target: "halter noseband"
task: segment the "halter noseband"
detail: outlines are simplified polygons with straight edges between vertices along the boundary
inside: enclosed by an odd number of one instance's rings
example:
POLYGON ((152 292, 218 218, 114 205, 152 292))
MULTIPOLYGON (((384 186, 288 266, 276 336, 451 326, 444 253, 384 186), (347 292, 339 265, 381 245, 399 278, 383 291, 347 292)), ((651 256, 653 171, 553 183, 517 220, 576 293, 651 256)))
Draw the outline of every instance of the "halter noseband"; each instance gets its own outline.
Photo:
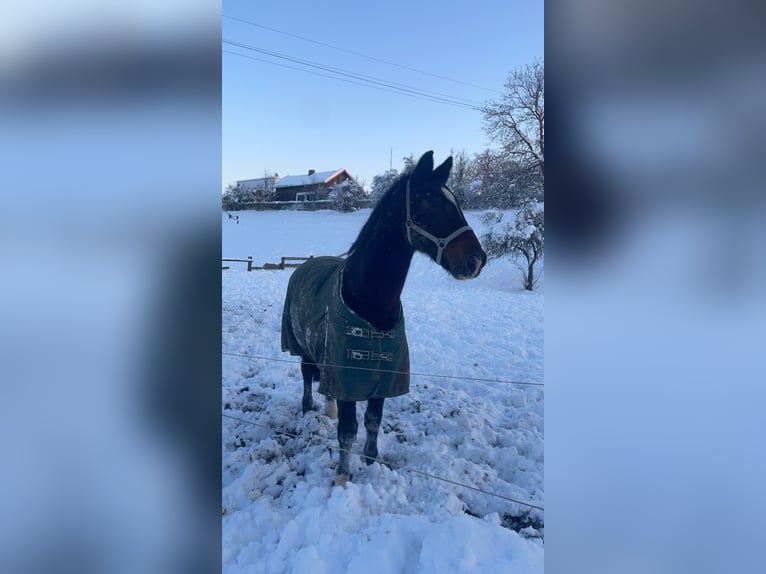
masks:
POLYGON ((441 265, 441 260, 443 251, 449 243, 465 231, 471 230, 471 227, 467 225, 461 227, 444 238, 438 238, 413 222, 411 217, 410 200, 410 182, 408 178, 406 189, 406 220, 405 224, 407 232, 407 238, 410 245, 414 247, 412 240, 412 231, 414 231, 436 244, 437 248, 437 252, 436 261, 437 265, 441 265))

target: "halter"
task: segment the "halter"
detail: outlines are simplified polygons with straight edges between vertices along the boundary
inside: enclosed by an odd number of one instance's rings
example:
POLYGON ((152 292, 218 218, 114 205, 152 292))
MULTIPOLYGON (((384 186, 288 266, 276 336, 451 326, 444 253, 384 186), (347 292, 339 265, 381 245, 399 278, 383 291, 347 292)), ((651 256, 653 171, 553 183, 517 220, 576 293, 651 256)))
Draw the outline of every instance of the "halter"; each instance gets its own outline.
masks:
POLYGON ((471 230, 471 227, 467 225, 461 227, 444 238, 438 238, 413 222, 411 217, 410 200, 410 182, 408 178, 406 189, 406 220, 405 224, 407 232, 407 238, 410 245, 414 247, 412 240, 412 231, 414 231, 436 244, 437 248, 437 252, 436 261, 437 265, 441 265, 441 260, 443 251, 449 243, 465 231, 471 230))

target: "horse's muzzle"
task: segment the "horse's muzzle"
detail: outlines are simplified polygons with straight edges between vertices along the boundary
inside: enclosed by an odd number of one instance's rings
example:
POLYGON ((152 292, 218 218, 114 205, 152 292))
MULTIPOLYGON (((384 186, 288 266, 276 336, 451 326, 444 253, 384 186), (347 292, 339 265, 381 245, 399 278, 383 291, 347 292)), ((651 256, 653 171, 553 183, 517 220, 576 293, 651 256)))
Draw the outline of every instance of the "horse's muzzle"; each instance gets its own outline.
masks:
POLYGON ((469 254, 464 263, 450 265, 450 272, 454 278, 461 280, 473 279, 479 275, 487 260, 486 254, 482 249, 477 249, 469 254))

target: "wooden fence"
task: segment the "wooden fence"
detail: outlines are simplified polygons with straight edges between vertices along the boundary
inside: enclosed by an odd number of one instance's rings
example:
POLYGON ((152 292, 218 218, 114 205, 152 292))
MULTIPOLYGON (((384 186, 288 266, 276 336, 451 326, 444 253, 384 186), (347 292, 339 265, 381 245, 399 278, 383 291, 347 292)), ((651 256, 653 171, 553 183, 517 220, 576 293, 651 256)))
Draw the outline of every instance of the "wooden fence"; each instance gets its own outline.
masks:
MULTIPOLYGON (((243 211, 247 210, 266 211, 295 210, 307 211, 322 210, 337 210, 336 202, 332 200, 317 200, 315 201, 269 201, 233 203, 224 202, 222 207, 228 211, 243 211)), ((357 209, 374 207, 375 200, 367 198, 353 200, 353 206, 357 209)))
MULTIPOLYGON (((258 270, 272 270, 290 268, 294 268, 306 261, 314 256, 306 257, 281 257, 280 263, 266 263, 262 266, 253 266, 253 257, 249 255, 247 259, 229 258, 222 258, 222 262, 240 262, 247 263, 247 271, 258 270)), ((222 270, 229 269, 229 266, 222 266, 222 270)))

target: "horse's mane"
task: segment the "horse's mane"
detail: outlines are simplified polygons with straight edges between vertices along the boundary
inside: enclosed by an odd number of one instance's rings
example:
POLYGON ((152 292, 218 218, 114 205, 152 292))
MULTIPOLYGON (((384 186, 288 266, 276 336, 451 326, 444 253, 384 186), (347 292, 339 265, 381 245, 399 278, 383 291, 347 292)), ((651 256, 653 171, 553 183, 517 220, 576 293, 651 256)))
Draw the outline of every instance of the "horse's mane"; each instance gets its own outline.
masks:
POLYGON ((349 255, 353 254, 355 250, 360 249, 370 242, 373 237, 375 230, 383 218, 402 211, 404 202, 403 199, 404 189, 407 180, 411 174, 408 170, 398 177, 387 191, 383 194, 364 225, 356 239, 349 250, 349 255))

